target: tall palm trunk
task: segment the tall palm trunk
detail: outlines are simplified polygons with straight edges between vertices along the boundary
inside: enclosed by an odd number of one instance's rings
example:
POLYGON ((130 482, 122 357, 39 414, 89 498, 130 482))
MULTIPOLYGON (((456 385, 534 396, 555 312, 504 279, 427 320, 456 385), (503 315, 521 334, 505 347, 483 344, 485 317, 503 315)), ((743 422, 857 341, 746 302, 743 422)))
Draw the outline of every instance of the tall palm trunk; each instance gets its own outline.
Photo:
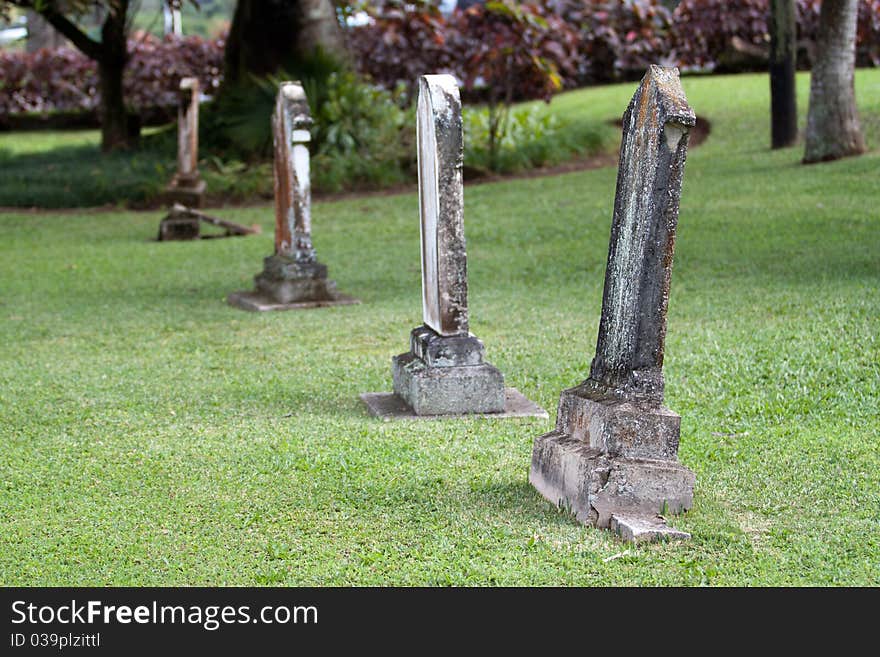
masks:
POLYGON ((795 0, 770 0, 770 50, 769 65, 771 92, 771 144, 774 149, 792 145, 797 137, 796 81, 795 77, 796 61, 796 32, 797 28, 795 0))
POLYGON ((822 0, 816 60, 813 66, 807 124, 804 162, 808 163, 838 159, 846 156, 857 155, 865 151, 865 142, 861 131, 855 99, 854 82, 855 52, 858 0, 822 0))

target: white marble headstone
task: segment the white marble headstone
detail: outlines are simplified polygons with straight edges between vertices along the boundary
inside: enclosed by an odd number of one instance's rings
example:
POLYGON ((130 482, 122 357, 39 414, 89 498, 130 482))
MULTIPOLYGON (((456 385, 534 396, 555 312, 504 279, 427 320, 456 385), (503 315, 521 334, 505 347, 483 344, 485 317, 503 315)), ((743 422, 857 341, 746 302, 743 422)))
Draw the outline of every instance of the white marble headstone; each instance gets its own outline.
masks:
POLYGON ((462 174, 463 150, 460 97, 455 79, 449 75, 427 75, 421 77, 417 113, 417 147, 419 184, 423 306, 423 322, 440 335, 468 335, 467 290, 467 273, 463 218, 463 191, 462 174))

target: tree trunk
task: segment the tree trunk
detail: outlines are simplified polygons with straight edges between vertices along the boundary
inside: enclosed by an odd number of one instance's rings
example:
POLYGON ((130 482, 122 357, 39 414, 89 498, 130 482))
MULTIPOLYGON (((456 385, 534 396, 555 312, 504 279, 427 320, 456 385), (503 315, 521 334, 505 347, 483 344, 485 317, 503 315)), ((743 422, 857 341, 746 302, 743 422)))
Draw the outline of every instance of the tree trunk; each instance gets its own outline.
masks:
POLYGON ((93 40, 71 19, 64 14, 66 2, 43 2, 37 11, 61 34, 83 53, 98 64, 99 82, 101 94, 100 116, 102 127, 102 150, 106 152, 134 147, 139 139, 139 121, 130 120, 126 113, 123 86, 123 73, 128 60, 127 45, 129 0, 110 0, 100 8, 105 12, 100 41, 93 40))
POLYGON ((816 61, 812 70, 810 97, 807 122, 804 163, 832 160, 865 152, 865 144, 860 126, 855 99, 854 82, 855 48, 858 0, 823 0, 821 6, 816 61))
POLYGON ((102 46, 98 64, 101 93, 101 111, 102 151, 107 152, 117 150, 124 150, 134 146, 138 135, 131 135, 125 103, 123 84, 123 73, 128 59, 126 22, 128 5, 128 0, 121 0, 111 5, 102 27, 102 46))
POLYGON ((797 139, 796 81, 795 77, 796 65, 796 32, 797 28, 795 0, 770 0, 770 49, 769 64, 771 95, 771 144, 774 149, 792 145, 797 139))
POLYGON ((297 47, 301 55, 307 56, 318 49, 343 60, 347 56, 343 37, 337 17, 335 6, 331 0, 299 0, 301 33, 297 47))
POLYGON ((333 4, 328 0, 238 0, 232 22, 224 55, 224 85, 233 88, 249 82, 249 75, 261 77, 285 70, 294 70, 299 62, 313 53, 319 46, 324 52, 340 58, 345 56, 344 44, 333 4))

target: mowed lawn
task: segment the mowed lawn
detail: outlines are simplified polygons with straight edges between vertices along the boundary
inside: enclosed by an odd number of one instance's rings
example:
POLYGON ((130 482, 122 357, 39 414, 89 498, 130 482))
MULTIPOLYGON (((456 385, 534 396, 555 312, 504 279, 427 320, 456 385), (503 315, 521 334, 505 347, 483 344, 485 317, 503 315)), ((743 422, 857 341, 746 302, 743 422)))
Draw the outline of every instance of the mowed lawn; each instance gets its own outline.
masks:
MULTIPOLYGON (((218 210, 223 217, 264 227, 261 236, 187 243, 156 243, 160 212, 27 212, 0 214, 0 584, 9 585, 419 585, 880 585, 880 77, 880 71, 859 71, 856 89, 872 153, 835 163, 802 167, 802 146, 770 153, 767 76, 686 78, 684 85, 695 112, 711 120, 713 133, 687 160, 671 294, 666 356, 667 404, 682 416, 681 460, 698 474, 694 508, 673 524, 694 534, 692 541, 630 547, 607 532, 583 527, 542 499, 526 482, 533 438, 552 428, 559 392, 585 379, 595 346, 616 174, 611 168, 467 187, 465 195, 472 328, 508 381, 549 410, 552 419, 477 419, 384 423, 368 416, 357 394, 391 388, 390 357, 405 350, 410 329, 420 322, 418 209, 416 193, 325 202, 314 207, 314 242, 340 289, 363 300, 359 306, 255 315, 226 306, 225 294, 248 287, 272 248, 272 207, 218 210)), ((636 85, 629 84, 565 94, 549 107, 561 113, 583 113, 602 123, 620 116, 636 85)), ((805 119, 808 77, 799 76, 801 121, 805 119)))

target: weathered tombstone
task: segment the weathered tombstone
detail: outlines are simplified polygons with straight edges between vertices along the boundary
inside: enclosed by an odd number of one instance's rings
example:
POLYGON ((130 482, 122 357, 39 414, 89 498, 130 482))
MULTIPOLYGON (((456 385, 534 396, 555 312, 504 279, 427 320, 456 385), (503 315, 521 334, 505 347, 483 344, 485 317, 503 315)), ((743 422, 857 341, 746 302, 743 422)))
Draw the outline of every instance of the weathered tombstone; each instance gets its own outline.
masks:
POLYGON ((680 417, 663 405, 664 383, 662 371, 670 280, 682 179, 690 128, 695 125, 695 115, 686 100, 676 68, 650 67, 624 115, 618 178, 598 340, 589 378, 578 386, 561 393, 555 430, 535 439, 529 480, 547 500, 571 510, 581 522, 616 531, 626 540, 639 541, 661 537, 684 538, 689 536, 668 527, 661 515, 681 512, 692 505, 695 474, 678 462, 680 417))
POLYGON ((206 184, 201 178, 198 168, 198 124, 200 88, 198 78, 188 77, 181 80, 178 110, 178 143, 177 172, 166 190, 166 196, 170 202, 177 202, 189 207, 201 207, 206 184))
POLYGON ((369 393, 360 395, 372 413, 381 417, 437 416, 473 413, 547 417, 546 412, 512 388, 505 389, 502 373, 484 359, 484 344, 469 331, 467 293, 467 269, 463 214, 463 141, 459 92, 453 77, 448 75, 421 76, 417 113, 417 135, 420 212, 423 324, 410 332, 410 351, 392 358, 393 394, 369 393))
POLYGON ((200 238, 200 223, 198 219, 184 212, 174 210, 179 204, 187 208, 198 208, 202 206, 205 184, 198 171, 198 138, 199 82, 197 78, 188 77, 180 80, 178 114, 178 147, 177 172, 165 190, 165 200, 173 209, 160 223, 158 239, 162 241, 171 240, 191 240, 200 238))
POLYGON ((311 238, 311 204, 309 158, 310 127, 312 123, 307 99, 300 82, 283 82, 280 86, 272 119, 274 146, 274 179, 276 218, 274 254, 264 259, 264 270, 255 277, 256 287, 255 292, 238 292, 230 294, 228 299, 231 304, 247 310, 261 311, 355 304, 357 300, 337 292, 335 282, 327 279, 327 266, 318 262, 311 238))

